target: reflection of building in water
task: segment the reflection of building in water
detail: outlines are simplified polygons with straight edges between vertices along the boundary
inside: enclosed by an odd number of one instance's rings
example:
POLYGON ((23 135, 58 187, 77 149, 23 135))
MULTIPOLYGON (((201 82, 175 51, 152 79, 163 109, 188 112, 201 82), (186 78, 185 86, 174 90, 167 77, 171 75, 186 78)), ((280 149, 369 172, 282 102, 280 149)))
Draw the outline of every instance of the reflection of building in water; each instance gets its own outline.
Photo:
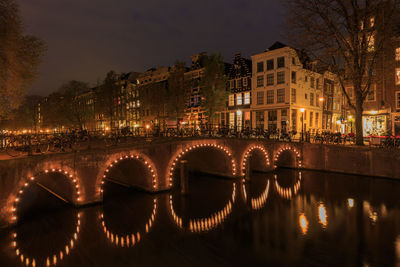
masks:
MULTIPOLYGON (((108 240, 113 244, 117 246, 124 247, 131 247, 138 243, 141 239, 141 235, 140 231, 136 231, 136 233, 131 233, 124 235, 119 235, 113 232, 108 229, 105 223, 104 217, 104 213, 100 215, 101 224, 103 228, 103 232, 104 232, 108 240)), ((157 199, 153 199, 153 209, 151 214, 150 217, 145 225, 145 233, 148 233, 153 225, 155 218, 157 210, 157 199)))
POLYGON ((40 266, 50 266, 55 265, 61 261, 70 254, 71 250, 75 247, 75 243, 77 240, 80 232, 81 222, 81 213, 78 213, 76 219, 75 228, 75 232, 71 236, 69 240, 61 248, 58 252, 49 254, 46 258, 37 258, 33 256, 28 256, 25 252, 21 250, 17 241, 17 234, 15 231, 12 235, 13 240, 12 245, 15 249, 16 256, 20 259, 21 263, 27 266, 33 266, 31 267, 40 266))
MULTIPOLYGON (((227 217, 231 214, 233 205, 236 199, 236 185, 234 182, 233 186, 232 195, 228 202, 223 209, 219 211, 214 213, 208 217, 202 218, 189 219, 189 232, 206 232, 212 230, 216 228, 225 221, 227 217)), ((181 229, 185 229, 182 218, 178 215, 176 213, 174 209, 172 195, 170 195, 169 203, 171 215, 176 225, 181 229)))
MULTIPOLYGON (((268 179, 265 189, 261 194, 261 195, 255 198, 250 198, 250 200, 251 208, 254 210, 258 210, 264 207, 265 204, 268 198, 270 185, 270 181, 268 179)), ((246 201, 247 203, 247 192, 246 185, 244 184, 242 184, 242 190, 245 203, 246 201)))
POLYGON ((298 192, 300 188, 301 184, 302 177, 302 173, 300 171, 298 174, 298 178, 296 182, 293 186, 289 188, 281 187, 278 182, 276 173, 274 176, 275 181, 274 182, 275 188, 279 196, 285 199, 291 200, 298 192))

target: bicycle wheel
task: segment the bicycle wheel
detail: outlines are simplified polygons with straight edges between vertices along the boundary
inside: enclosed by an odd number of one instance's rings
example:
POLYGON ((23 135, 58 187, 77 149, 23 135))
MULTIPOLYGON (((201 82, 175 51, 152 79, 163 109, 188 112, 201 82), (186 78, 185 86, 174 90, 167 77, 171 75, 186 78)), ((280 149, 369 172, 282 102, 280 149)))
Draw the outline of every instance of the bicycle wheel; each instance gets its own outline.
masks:
POLYGON ((38 146, 38 151, 40 154, 44 154, 48 152, 49 150, 49 148, 50 146, 48 142, 42 142, 44 143, 40 143, 36 146, 38 146))
POLYGON ((22 147, 20 145, 18 140, 17 139, 13 139, 7 144, 6 148, 6 152, 9 156, 14 157, 20 156, 22 153, 22 147))

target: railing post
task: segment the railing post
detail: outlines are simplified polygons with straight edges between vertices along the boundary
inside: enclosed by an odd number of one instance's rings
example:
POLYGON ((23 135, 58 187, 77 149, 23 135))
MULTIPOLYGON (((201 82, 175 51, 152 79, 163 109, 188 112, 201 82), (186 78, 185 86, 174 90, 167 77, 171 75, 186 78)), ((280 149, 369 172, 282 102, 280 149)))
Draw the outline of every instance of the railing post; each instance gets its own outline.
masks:
POLYGON ((187 164, 187 160, 181 160, 180 163, 180 184, 181 194, 183 195, 187 195, 188 193, 188 173, 187 164))

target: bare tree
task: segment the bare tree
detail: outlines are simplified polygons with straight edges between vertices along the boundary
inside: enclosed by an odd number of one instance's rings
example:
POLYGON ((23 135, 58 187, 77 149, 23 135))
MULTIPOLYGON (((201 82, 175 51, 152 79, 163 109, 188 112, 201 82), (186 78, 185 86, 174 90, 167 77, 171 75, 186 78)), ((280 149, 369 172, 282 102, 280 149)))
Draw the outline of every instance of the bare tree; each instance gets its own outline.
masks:
POLYGON ((303 49, 314 59, 327 68, 336 75, 339 83, 350 107, 355 111, 356 139, 357 145, 363 145, 363 127, 362 122, 363 104, 370 91, 374 76, 374 70, 378 57, 383 53, 385 44, 393 32, 395 17, 398 12, 399 0, 286 0, 288 7, 288 24, 287 32, 289 40, 291 40, 295 47, 303 49), (355 98, 353 100, 345 89, 346 84, 353 85, 355 98))
POLYGON ((226 89, 227 84, 227 80, 225 74, 225 65, 222 58, 221 54, 213 54, 206 57, 205 60, 205 67, 204 74, 201 78, 200 85, 201 83, 201 91, 202 99, 201 103, 208 117, 208 122, 213 123, 217 111, 223 110, 225 108, 226 100, 228 95, 228 91, 226 89))
POLYGON ((23 28, 19 13, 19 9, 14 0, 0 0, 0 117, 6 116, 8 112, 18 107, 23 99, 23 95, 37 74, 37 68, 45 48, 44 43, 35 37, 23 34, 23 28))
POLYGON ((173 116, 177 119, 183 117, 184 113, 185 105, 185 92, 184 83, 185 63, 183 62, 177 61, 173 67, 168 80, 167 105, 169 115, 173 116))
POLYGON ((95 106, 96 112, 103 115, 105 119, 109 120, 109 126, 112 130, 114 123, 115 117, 116 98, 117 92, 119 88, 117 74, 113 71, 109 71, 104 79, 103 84, 97 87, 96 94, 96 101, 95 106))
POLYGON ((65 117, 70 126, 79 128, 81 131, 84 127, 88 121, 94 117, 93 110, 88 107, 86 101, 85 94, 89 92, 89 87, 87 83, 73 80, 65 84, 60 87, 59 92, 61 93, 62 97, 61 105, 58 107, 61 109, 59 113, 61 118, 61 116, 65 117))

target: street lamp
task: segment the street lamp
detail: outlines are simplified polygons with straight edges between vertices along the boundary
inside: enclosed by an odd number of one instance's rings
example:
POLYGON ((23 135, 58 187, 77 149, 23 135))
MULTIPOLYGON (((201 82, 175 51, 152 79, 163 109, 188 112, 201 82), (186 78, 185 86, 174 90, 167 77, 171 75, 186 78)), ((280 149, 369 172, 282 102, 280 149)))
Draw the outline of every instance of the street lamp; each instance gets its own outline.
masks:
POLYGON ((301 140, 304 141, 304 116, 303 118, 304 114, 305 109, 304 108, 300 108, 301 116, 302 127, 301 136, 301 140))

